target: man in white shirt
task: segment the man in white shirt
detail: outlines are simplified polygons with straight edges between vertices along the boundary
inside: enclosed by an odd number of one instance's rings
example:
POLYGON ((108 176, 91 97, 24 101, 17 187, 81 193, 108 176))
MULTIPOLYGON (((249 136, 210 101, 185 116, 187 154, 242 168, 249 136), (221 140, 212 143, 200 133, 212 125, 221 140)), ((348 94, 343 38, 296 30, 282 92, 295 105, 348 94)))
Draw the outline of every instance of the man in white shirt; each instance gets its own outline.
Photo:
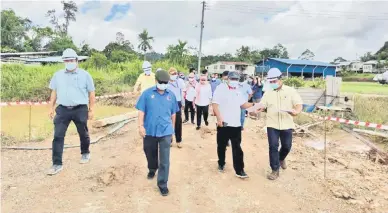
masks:
POLYGON ((211 85, 208 83, 206 75, 201 75, 200 78, 200 82, 196 85, 195 92, 194 102, 197 113, 197 126, 196 130, 199 130, 201 126, 201 118, 203 114, 203 116, 205 123, 207 127, 209 123, 208 120, 209 106, 212 98, 212 94, 211 85))
POLYGON ((183 122, 183 123, 187 123, 189 119, 189 109, 190 111, 190 116, 192 125, 193 124, 195 124, 194 121, 195 112, 194 107, 194 103, 193 103, 195 96, 196 92, 195 88, 197 83, 194 73, 190 73, 188 76, 188 81, 186 87, 184 96, 185 98, 185 106, 184 111, 185 115, 185 119, 183 122))
POLYGON ((224 172, 226 147, 229 140, 232 142, 233 166, 237 177, 242 178, 249 178, 244 169, 243 152, 241 148, 241 122, 240 118, 241 114, 241 108, 245 109, 254 106, 254 103, 248 103, 243 96, 238 88, 239 79, 240 77, 238 73, 233 71, 228 73, 228 80, 226 84, 221 84, 215 89, 213 100, 213 108, 217 118, 217 143, 218 165, 219 172, 224 172))
POLYGON ((176 114, 175 131, 175 137, 177 145, 178 148, 182 148, 181 141, 182 143, 182 106, 186 105, 185 104, 183 100, 183 91, 185 88, 185 84, 183 80, 179 78, 178 77, 178 73, 176 69, 172 67, 169 70, 170 79, 168 88, 175 94, 176 100, 178 102, 179 110, 176 114))

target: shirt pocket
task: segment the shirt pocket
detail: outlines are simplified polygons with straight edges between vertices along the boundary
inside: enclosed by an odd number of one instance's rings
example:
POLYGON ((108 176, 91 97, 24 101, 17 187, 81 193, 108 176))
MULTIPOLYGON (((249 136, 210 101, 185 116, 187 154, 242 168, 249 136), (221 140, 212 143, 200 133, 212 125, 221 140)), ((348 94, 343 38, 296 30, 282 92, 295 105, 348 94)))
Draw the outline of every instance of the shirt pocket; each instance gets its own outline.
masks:
POLYGON ((86 90, 87 85, 85 80, 79 76, 77 76, 76 75, 75 80, 76 85, 75 85, 78 89, 82 90, 86 90))

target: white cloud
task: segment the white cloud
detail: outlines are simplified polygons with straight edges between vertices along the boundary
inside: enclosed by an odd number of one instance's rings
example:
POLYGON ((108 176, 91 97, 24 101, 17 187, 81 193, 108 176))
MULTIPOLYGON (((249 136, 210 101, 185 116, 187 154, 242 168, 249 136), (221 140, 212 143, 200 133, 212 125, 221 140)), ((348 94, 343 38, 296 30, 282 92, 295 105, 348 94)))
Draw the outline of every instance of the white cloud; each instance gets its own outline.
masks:
MULTIPOLYGON (((221 54, 225 52, 233 53, 242 45, 246 45, 260 49, 273 46, 280 43, 287 47, 291 57, 296 58, 307 48, 314 52, 317 60, 330 61, 338 55, 348 59, 354 59, 368 51, 376 52, 388 38, 388 32, 384 26, 388 26, 388 14, 385 10, 388 6, 388 2, 336 2, 332 1, 324 2, 268 2, 210 1, 205 12, 205 24, 202 49, 205 54, 221 54)), ((199 27, 195 28, 195 25, 199 26, 201 15, 201 5, 199 1, 176 1, 164 2, 137 1, 131 2, 131 8, 129 13, 111 22, 103 21, 115 3, 123 4, 127 2, 102 1, 99 8, 89 9, 86 14, 78 13, 76 22, 71 23, 69 32, 77 45, 84 41, 97 49, 103 49, 108 42, 115 40, 115 34, 119 31, 125 34, 125 38, 130 40, 136 48, 138 43, 137 36, 145 27, 155 39, 153 46, 155 51, 164 52, 167 46, 174 43, 179 39, 188 41, 190 46, 198 47, 199 41, 199 27)), ((61 5, 59 1, 2 1, 3 9, 9 7, 15 10, 18 15, 30 18, 33 22, 44 26, 48 24, 48 20, 45 14, 47 10, 52 9, 61 10, 61 5)), ((82 5, 85 1, 77 1, 78 6, 82 5)))

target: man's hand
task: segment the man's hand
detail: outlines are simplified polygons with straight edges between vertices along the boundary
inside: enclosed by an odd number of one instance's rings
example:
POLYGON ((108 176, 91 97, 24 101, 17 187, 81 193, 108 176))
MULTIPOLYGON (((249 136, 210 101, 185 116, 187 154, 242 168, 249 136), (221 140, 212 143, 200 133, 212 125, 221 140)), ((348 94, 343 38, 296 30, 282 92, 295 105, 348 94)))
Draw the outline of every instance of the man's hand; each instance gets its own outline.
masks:
POLYGON ((296 116, 300 113, 298 112, 294 109, 290 112, 288 112, 289 114, 293 116, 296 116))
POLYGON ((139 126, 139 134, 143 139, 145 137, 146 133, 144 126, 139 126))
POLYGON ((93 120, 94 118, 94 114, 93 110, 89 110, 88 113, 88 120, 93 120))
POLYGON ((220 119, 218 120, 217 121, 217 126, 219 127, 223 127, 223 121, 224 120, 220 119))
POLYGON ((56 110, 52 108, 51 110, 50 108, 49 114, 49 118, 52 119, 54 118, 55 111, 56 110))

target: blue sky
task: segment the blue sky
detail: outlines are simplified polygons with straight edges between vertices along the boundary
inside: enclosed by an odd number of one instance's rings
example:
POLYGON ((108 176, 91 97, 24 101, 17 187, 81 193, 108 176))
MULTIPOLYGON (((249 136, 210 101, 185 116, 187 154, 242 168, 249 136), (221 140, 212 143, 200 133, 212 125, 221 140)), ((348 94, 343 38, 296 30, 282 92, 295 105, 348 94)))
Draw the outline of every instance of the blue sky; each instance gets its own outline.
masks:
MULTIPOLYGON (((131 4, 128 2, 126 3, 117 3, 113 4, 110 10, 109 14, 104 15, 104 20, 109 22, 110 21, 118 20, 125 16, 129 12, 131 8, 131 4)), ((98 9, 101 7, 101 2, 98 0, 91 0, 93 1, 88 1, 83 4, 80 8, 81 13, 86 14, 91 10, 98 9)))

